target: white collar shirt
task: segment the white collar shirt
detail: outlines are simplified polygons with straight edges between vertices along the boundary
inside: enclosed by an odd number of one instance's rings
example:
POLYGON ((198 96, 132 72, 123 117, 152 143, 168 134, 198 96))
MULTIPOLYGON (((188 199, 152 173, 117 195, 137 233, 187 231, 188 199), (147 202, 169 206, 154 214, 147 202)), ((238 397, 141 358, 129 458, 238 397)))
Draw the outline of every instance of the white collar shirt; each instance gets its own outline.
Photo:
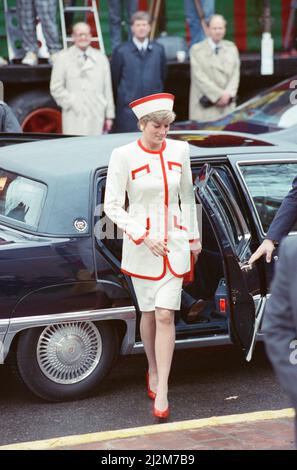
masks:
POLYGON ((213 38, 208 37, 208 41, 211 48, 214 54, 215 52, 216 54, 216 49, 218 48, 219 50, 222 46, 221 42, 217 43, 216 43, 211 39, 213 38))
POLYGON ((138 40, 134 35, 132 39, 132 40, 135 45, 139 51, 141 50, 145 50, 146 52, 149 42, 148 38, 147 38, 142 42, 138 40))

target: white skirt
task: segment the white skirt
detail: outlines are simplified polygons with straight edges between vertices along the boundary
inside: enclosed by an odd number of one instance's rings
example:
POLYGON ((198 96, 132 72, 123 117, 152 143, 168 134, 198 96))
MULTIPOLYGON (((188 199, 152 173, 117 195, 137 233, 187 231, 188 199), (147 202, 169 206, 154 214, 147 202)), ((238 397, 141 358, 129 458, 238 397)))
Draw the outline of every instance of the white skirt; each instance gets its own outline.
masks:
POLYGON ((167 268, 165 275, 162 279, 156 281, 147 279, 142 279, 132 276, 131 278, 137 299, 139 307, 142 312, 154 311, 156 307, 172 310, 180 310, 183 277, 180 278, 175 276, 167 268))

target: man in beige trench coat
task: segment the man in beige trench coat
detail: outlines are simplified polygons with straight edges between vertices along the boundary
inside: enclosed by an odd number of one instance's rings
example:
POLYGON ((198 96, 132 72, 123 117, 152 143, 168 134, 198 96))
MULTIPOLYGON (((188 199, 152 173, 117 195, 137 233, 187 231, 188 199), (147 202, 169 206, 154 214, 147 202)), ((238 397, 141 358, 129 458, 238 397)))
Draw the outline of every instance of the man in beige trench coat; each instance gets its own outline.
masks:
POLYGON ((240 71, 240 65, 239 54, 236 46, 232 41, 223 40, 226 30, 226 20, 220 15, 214 15, 210 18, 209 25, 209 36, 203 41, 195 44, 190 48, 191 81, 189 111, 189 118, 193 120, 204 121, 210 121, 218 119, 233 111, 235 107, 235 99, 239 85, 240 71), (201 103, 201 98, 205 105, 205 108, 201 103))
POLYGON ((77 23, 73 28, 73 37, 74 45, 69 48, 58 53, 54 61, 50 85, 50 90, 53 97, 62 109, 62 128, 64 134, 77 135, 97 135, 102 133, 104 125, 107 131, 111 130, 112 124, 114 117, 114 103, 112 91, 112 86, 109 62, 106 56, 98 50, 90 47, 91 39, 91 34, 89 25, 84 23, 77 23))

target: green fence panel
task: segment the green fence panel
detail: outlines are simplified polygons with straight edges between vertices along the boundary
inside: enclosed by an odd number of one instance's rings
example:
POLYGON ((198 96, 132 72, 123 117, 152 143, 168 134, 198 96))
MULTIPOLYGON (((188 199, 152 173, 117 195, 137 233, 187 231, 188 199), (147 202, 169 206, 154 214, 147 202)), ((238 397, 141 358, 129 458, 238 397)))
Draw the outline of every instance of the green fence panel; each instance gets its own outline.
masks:
MULTIPOLYGON (((226 39, 240 42, 242 52, 245 48, 249 52, 260 52, 261 44, 262 26, 260 19, 263 13, 263 0, 216 0, 216 12, 222 14, 228 21, 226 39), (245 11, 246 12, 244 19, 241 13, 245 11), (241 25, 244 25, 243 31, 241 33, 241 25)), ((272 29, 272 33, 274 41, 274 46, 276 51, 282 50, 282 39, 286 26, 288 12, 290 5, 290 0, 271 0, 271 13, 273 18, 272 29)), ((183 0, 166 0, 167 34, 185 37, 186 33, 184 8, 184 4, 183 0)), ((108 0, 100 0, 100 22, 106 50, 107 54, 111 54, 109 27, 107 4, 108 0)), ((7 57, 7 50, 3 1, 0 0, 0 54, 7 57)), ((123 40, 127 40, 128 29, 129 25, 126 17, 123 26, 123 40)), ((84 19, 83 14, 75 14, 74 18, 74 22, 84 19)), ((8 5, 15 6, 15 0, 8 0, 8 5)), ((77 5, 82 5, 84 0, 77 0, 77 5)))

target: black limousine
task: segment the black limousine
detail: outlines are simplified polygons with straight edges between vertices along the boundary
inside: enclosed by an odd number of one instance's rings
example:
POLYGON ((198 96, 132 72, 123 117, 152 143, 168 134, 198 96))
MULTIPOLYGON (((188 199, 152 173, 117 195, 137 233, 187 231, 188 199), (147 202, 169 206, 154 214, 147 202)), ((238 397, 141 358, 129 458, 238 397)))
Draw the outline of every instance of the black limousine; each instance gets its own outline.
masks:
MULTIPOLYGON (((108 162, 112 149, 137 138, 136 134, 75 137, 19 143, 29 137, 19 137, 17 146, 12 135, 7 141, 2 137, 0 155, 0 346, 2 363, 13 358, 20 377, 32 392, 46 400, 58 401, 78 398, 96 390, 113 365, 117 356, 143 352, 139 331, 139 310, 130 278, 120 271, 121 251, 121 236, 102 210, 108 162), (102 236, 108 231, 114 233, 115 237, 102 236)), ((246 262, 262 240, 282 200, 290 188, 293 178, 297 173, 297 146, 284 144, 279 145, 245 134, 194 131, 190 132, 171 132, 170 138, 186 140, 190 143, 194 191, 196 195, 203 249, 196 266, 194 282, 184 286, 185 301, 175 318, 177 348, 208 346, 235 343, 250 361, 257 338, 261 340, 261 324, 273 268, 262 260, 252 267, 246 262), (189 318, 187 306, 198 299, 206 301, 202 319, 189 318)))

